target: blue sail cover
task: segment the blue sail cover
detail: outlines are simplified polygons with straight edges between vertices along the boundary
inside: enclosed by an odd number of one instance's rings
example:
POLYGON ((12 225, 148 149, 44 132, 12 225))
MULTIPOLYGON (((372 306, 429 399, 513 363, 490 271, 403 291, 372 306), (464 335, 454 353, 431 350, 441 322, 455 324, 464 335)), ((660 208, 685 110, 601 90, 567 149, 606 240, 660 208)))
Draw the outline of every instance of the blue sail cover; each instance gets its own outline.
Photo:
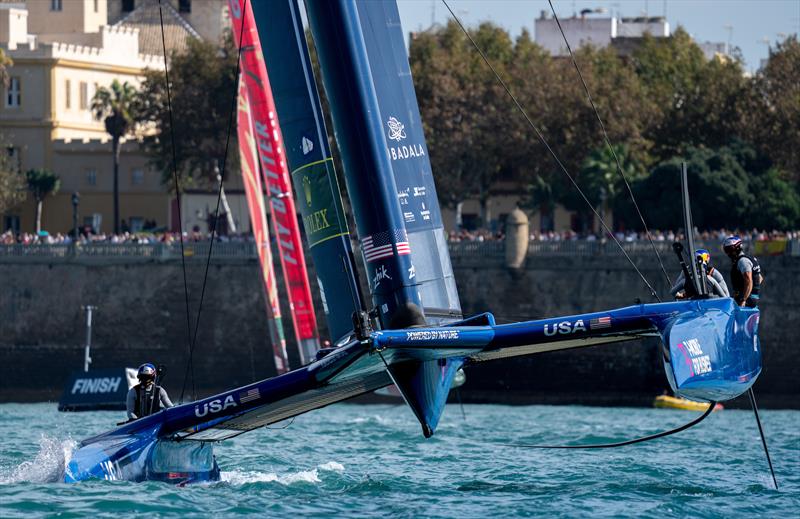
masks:
POLYGON ((382 122, 399 202, 408 236, 415 275, 414 280, 420 292, 427 322, 432 325, 461 318, 461 308, 449 255, 426 142, 410 69, 397 5, 394 0, 377 0, 356 3, 363 32, 372 80, 375 87, 382 122))
POLYGON ((352 313, 362 309, 360 290, 355 271, 353 253, 347 221, 342 206, 341 196, 331 156, 327 134, 296 0, 274 0, 267 2, 251 2, 286 149, 286 155, 297 200, 297 207, 301 214, 316 273, 331 338, 335 342, 352 330, 352 313))

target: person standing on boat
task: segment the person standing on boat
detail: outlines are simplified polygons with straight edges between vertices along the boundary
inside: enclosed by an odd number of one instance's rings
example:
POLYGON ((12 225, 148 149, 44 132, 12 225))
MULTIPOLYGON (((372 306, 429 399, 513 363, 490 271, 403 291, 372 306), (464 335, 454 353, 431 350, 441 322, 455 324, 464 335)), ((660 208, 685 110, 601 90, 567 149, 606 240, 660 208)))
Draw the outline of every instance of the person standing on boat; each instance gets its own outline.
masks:
MULTIPOLYGON (((695 252, 695 260, 700 261, 704 264, 707 276, 707 285, 709 289, 709 294, 714 297, 730 297, 728 287, 723 276, 711 263, 710 253, 704 249, 697 249, 695 252)), ((681 272, 678 277, 670 292, 672 296, 678 299, 683 299, 687 297, 685 287, 686 280, 683 272, 681 272)))
POLYGON ((156 385, 156 369, 154 365, 149 363, 145 363, 138 368, 137 376, 139 383, 130 389, 127 395, 126 404, 128 420, 135 420, 156 413, 162 409, 172 407, 173 405, 165 389, 160 386, 156 385))
POLYGON ((723 250, 732 261, 730 274, 733 290, 733 296, 738 305, 753 308, 757 307, 760 297, 760 287, 764 280, 760 264, 755 257, 744 252, 742 240, 739 236, 733 235, 725 239, 723 243, 723 250))

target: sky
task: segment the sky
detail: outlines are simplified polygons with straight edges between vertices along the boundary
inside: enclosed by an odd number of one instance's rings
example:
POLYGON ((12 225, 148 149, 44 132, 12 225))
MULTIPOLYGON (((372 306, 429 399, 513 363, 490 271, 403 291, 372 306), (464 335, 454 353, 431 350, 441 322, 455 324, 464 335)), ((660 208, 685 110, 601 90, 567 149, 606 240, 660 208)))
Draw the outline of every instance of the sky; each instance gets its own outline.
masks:
MULTIPOLYGON (((558 17, 567 17, 583 9, 605 8, 607 12, 625 17, 640 16, 647 13, 651 16, 666 16, 672 31, 680 25, 698 41, 727 42, 729 38, 732 46, 740 48, 745 61, 745 69, 752 72, 759 68, 761 60, 767 58, 769 46, 800 30, 800 0, 553 0, 558 17)), ((466 26, 474 26, 483 21, 490 21, 505 28, 515 37, 525 27, 534 35, 534 21, 542 10, 551 11, 547 0, 448 0, 449 4, 466 26)), ((442 0, 397 0, 403 27, 406 33, 430 27, 432 20, 443 25, 450 16, 442 0)))

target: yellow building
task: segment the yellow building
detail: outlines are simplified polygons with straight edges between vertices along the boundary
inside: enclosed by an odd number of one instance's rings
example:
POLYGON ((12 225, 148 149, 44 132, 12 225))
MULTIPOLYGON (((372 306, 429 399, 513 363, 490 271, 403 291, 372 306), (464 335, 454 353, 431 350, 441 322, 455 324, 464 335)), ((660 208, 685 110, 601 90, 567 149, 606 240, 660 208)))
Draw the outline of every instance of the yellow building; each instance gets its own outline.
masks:
MULTIPOLYGON (((59 193, 45 200, 41 227, 52 233, 69 231, 72 227, 72 193, 79 192, 79 225, 92 225, 97 232, 113 232, 113 162, 110 136, 106 133, 103 121, 95 119, 90 109, 93 96, 99 87, 108 87, 114 79, 138 86, 146 69, 164 70, 158 4, 155 0, 34 0, 15 2, 0 0, 0 47, 14 62, 8 70, 10 81, 0 100, 0 143, 20 171, 44 167, 60 175, 61 185, 59 193)), ((161 228, 173 228, 174 199, 161 182, 161 173, 152 169, 135 139, 123 143, 120 158, 120 218, 134 231, 149 222, 161 228)), ((203 37, 218 41, 228 23, 226 3, 222 0, 187 1, 174 0, 163 9, 168 53, 186 48, 186 39, 203 37), (187 16, 198 23, 201 31, 194 29, 187 16)), ((23 232, 33 232, 35 224, 34 202, 30 199, 2 217, 0 231, 10 228, 23 232)), ((199 220, 197 208, 184 216, 184 227, 191 228, 199 220)), ((246 205, 242 215, 235 214, 235 221, 247 222, 246 205)), ((232 205, 238 207, 237 193, 231 192, 232 205)), ((196 205, 187 195, 186 206, 196 205)))

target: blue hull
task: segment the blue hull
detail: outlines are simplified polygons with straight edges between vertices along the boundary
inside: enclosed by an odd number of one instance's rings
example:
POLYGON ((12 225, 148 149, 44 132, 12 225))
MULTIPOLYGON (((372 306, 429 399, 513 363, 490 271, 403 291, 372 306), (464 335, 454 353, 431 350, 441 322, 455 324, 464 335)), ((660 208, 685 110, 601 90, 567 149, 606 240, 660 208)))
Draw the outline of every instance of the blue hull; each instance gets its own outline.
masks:
POLYGON ((141 434, 111 438, 84 446, 75 453, 66 467, 64 481, 68 483, 94 479, 136 481, 150 480, 181 484, 218 481, 220 477, 220 470, 213 453, 213 444, 209 442, 199 442, 195 441, 177 442, 166 439, 159 439, 153 434, 145 432, 141 434))
POLYGON ((426 437, 434 433, 458 367, 478 362, 623 341, 650 336, 660 337, 667 377, 676 395, 700 401, 725 401, 741 395, 751 387, 761 371, 761 353, 758 338, 758 310, 738 307, 730 298, 694 301, 638 305, 614 310, 501 325, 495 323, 492 314, 483 314, 448 326, 377 331, 362 340, 355 339, 320 353, 318 361, 291 372, 191 403, 170 408, 84 441, 67 467, 66 482, 95 478, 135 480, 155 479, 179 482, 216 480, 219 473, 209 442, 231 438, 239 434, 395 383, 416 416, 426 437))

